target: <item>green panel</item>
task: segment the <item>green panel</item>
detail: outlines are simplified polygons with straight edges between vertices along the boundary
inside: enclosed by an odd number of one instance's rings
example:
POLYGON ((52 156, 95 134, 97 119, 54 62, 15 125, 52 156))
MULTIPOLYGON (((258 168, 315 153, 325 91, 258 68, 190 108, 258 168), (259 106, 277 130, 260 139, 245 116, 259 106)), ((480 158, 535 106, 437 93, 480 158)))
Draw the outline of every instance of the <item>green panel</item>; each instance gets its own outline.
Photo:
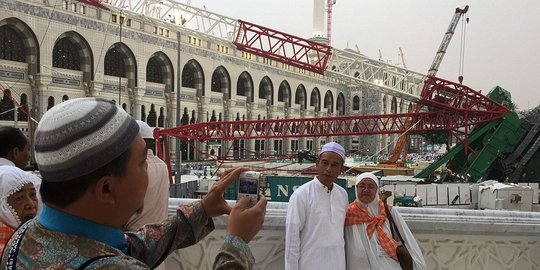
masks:
POLYGON ((465 172, 465 175, 470 174, 469 181, 474 182, 480 179, 485 175, 492 164, 498 156, 512 152, 518 144, 522 137, 526 134, 528 126, 524 122, 523 120, 520 120, 516 113, 512 112, 503 116, 503 121, 492 134, 483 138, 483 148, 472 157, 472 161, 465 172))
MULTIPOLYGON (((306 177, 284 176, 268 176, 268 182, 270 187, 270 191, 265 193, 265 194, 270 201, 287 202, 294 191, 294 190, 303 184, 312 180, 314 177, 306 177)), ((346 185, 346 180, 339 178, 334 182, 347 190, 346 185)), ((355 199, 354 190, 353 188, 352 194, 348 190, 349 200, 352 196, 355 199)))
MULTIPOLYGON (((434 171, 451 160, 456 167, 462 167, 459 165, 465 164, 467 160, 467 157, 464 153, 464 145, 460 143, 454 147, 446 154, 431 164, 414 177, 421 178, 426 178, 430 176, 434 171)), ((473 144, 477 142, 481 138, 490 130, 498 125, 499 121, 495 121, 484 125, 480 129, 472 131, 469 137, 469 144, 473 144)))
POLYGON ((499 86, 495 86, 487 95, 487 97, 511 110, 515 110, 515 106, 513 103, 511 99, 511 93, 499 86))
MULTIPOLYGON (((293 191, 301 185, 312 180, 313 177, 280 176, 269 175, 267 177, 269 188, 270 186, 269 190, 261 190, 261 194, 265 195, 269 201, 284 202, 288 202, 291 195, 292 195, 293 191)), ((346 188, 346 179, 338 178, 335 183, 343 187, 347 192, 350 202, 356 198, 354 188, 346 188)), ((236 191, 236 180, 225 192, 224 198, 227 200, 237 200, 236 191)))

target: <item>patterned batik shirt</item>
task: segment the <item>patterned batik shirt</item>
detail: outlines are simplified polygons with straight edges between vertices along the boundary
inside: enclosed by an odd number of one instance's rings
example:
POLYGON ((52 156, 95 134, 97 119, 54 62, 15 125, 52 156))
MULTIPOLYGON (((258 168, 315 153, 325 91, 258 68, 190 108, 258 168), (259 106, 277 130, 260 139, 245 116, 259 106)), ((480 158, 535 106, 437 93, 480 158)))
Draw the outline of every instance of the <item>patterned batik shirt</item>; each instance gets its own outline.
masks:
MULTIPOLYGON (((162 223, 146 225, 137 231, 124 233, 125 243, 119 248, 109 245, 104 242, 86 237, 48 229, 37 219, 30 221, 24 234, 16 258, 9 263, 10 253, 15 239, 21 228, 15 233, 6 246, 0 265, 0 269, 6 269, 6 264, 15 262, 17 269, 77 269, 88 261, 100 257, 84 269, 149 269, 158 265, 171 253, 175 250, 193 245, 203 238, 215 228, 211 218, 207 218, 199 201, 190 205, 183 205, 178 207, 176 215, 170 217, 162 223)), ((241 243, 225 243, 216 258, 215 269, 250 269, 253 265, 254 259, 248 247, 246 252, 247 244, 241 241, 241 243)), ((91 235, 97 235, 93 231, 91 235)))
POLYGON ((0 252, 3 250, 6 244, 14 231, 14 229, 5 224, 0 222, 0 252))

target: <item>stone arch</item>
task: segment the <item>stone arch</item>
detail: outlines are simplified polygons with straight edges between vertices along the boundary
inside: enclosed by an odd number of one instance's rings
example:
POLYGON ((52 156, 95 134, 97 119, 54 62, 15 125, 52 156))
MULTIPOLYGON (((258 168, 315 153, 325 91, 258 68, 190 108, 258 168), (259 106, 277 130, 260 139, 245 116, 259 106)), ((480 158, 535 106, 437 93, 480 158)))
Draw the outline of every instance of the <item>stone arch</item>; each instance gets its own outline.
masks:
POLYGON ((280 85, 278 91, 278 101, 281 101, 285 103, 285 107, 287 108, 291 107, 291 91, 289 83, 285 80, 283 80, 280 85))
MULTIPOLYGON (((69 31, 60 35, 55 43, 55 48, 56 50, 57 44, 61 44, 61 42, 70 42, 73 46, 80 62, 80 71, 82 72, 83 78, 84 88, 86 96, 90 96, 91 95, 89 86, 94 77, 93 71, 94 67, 94 60, 92 51, 90 46, 86 39, 78 33, 74 31, 69 31)), ((54 55, 56 51, 53 48, 53 67, 55 63, 54 55)))
POLYGON ((135 102, 134 90, 137 85, 137 69, 136 60, 134 55, 132 51, 124 43, 118 42, 110 47, 107 51, 105 58, 104 65, 105 75, 118 76, 127 78, 127 93, 130 101, 129 108, 129 112, 132 114, 135 102))
POLYGON ((223 94, 223 98, 225 98, 230 99, 231 97, 231 90, 230 92, 231 84, 231 80, 228 72, 225 67, 221 66, 218 66, 214 71, 212 75, 211 87, 211 91, 214 92, 219 92, 223 94))
POLYGON ((321 97, 319 89, 316 86, 312 91, 310 97, 310 106, 314 107, 315 111, 318 112, 320 111, 321 107, 321 97))
POLYGON ((334 109, 334 98, 332 92, 329 90, 327 90, 325 94, 324 101, 324 108, 325 108, 327 113, 332 113, 334 112, 333 107, 334 109))
POLYGON ((28 63, 28 74, 34 76, 40 72, 39 57, 39 44, 36 37, 34 33, 28 25, 22 21, 16 18, 11 17, 0 21, 0 28, 7 27, 11 30, 15 31, 19 36, 24 46, 25 62, 28 63))
POLYGON ((306 90, 303 84, 299 84, 296 90, 295 97, 295 104, 300 104, 302 110, 306 109, 307 107, 307 99, 306 90))
POLYGON ((171 61, 167 55, 163 52, 160 51, 153 53, 149 60, 147 64, 147 76, 146 80, 158 83, 161 83, 165 85, 165 93, 169 93, 174 92, 174 69, 171 61), (149 79, 149 73, 148 71, 149 67, 157 68, 158 72, 154 71, 149 79))
POLYGON ((247 71, 243 71, 239 76, 237 83, 237 89, 236 94, 240 96, 247 96, 246 100, 249 101, 253 102, 254 100, 254 96, 253 94, 254 90, 253 81, 251 76, 247 71))
POLYGON ((391 109, 390 113, 394 114, 398 113, 397 97, 393 97, 391 101, 391 106, 390 110, 391 109))
POLYGON ((343 93, 339 93, 336 102, 336 110, 338 115, 345 115, 345 97, 343 93))
POLYGON ((204 73, 202 68, 199 62, 194 59, 190 59, 186 64, 183 69, 182 74, 182 87, 186 87, 193 88, 197 90, 196 97, 201 97, 205 95, 204 88, 204 73))
POLYGON ((259 85, 259 96, 258 94, 259 99, 266 99, 266 105, 269 106, 274 105, 274 94, 273 85, 271 79, 267 76, 266 76, 261 79, 261 81, 259 85))

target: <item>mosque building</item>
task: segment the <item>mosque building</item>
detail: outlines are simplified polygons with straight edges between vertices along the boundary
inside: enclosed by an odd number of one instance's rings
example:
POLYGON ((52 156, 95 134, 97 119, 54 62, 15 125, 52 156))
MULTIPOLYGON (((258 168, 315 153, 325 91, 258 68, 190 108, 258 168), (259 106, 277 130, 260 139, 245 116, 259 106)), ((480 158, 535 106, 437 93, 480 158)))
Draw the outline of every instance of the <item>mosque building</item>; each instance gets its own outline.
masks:
MULTIPOLYGON (((202 122, 302 118, 359 114, 376 114, 406 112, 410 105, 408 101, 377 91, 368 85, 351 84, 336 77, 319 74, 236 49, 232 42, 184 26, 182 19, 159 20, 117 8, 106 9, 76 1, 0 0, 0 85, 3 92, 0 103, 0 125, 13 125, 31 133, 32 126, 23 110, 28 107, 29 114, 37 121, 48 109, 65 100, 81 97, 92 96, 113 100, 136 119, 141 119, 153 127, 166 128, 202 122), (20 106, 16 110, 13 101, 20 106)), ((289 154, 304 149, 316 151, 327 141, 334 140, 344 144, 349 151, 364 154, 389 151, 397 135, 372 135, 368 136, 255 139, 204 143, 198 142, 182 143, 182 161, 195 161, 207 158, 190 145, 214 155, 225 155, 224 150, 233 145, 234 152, 226 154, 236 159, 249 158, 253 153, 276 154, 289 154)), ((331 66, 332 71, 340 67, 331 66)))

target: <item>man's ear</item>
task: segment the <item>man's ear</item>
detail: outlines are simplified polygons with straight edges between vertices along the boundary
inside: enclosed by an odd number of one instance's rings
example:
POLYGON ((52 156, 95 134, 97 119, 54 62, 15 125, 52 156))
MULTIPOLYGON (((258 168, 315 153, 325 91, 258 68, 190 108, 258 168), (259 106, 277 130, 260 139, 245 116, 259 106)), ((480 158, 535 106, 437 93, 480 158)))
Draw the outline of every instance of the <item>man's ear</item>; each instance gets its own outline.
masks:
POLYGON ((20 149, 18 147, 14 147, 7 153, 6 158, 11 160, 15 160, 16 158, 20 153, 20 149))
POLYGON ((113 177, 109 176, 103 176, 95 184, 93 192, 95 197, 97 201, 102 203, 107 204, 113 205, 116 201, 114 194, 116 180, 115 182, 113 177))

